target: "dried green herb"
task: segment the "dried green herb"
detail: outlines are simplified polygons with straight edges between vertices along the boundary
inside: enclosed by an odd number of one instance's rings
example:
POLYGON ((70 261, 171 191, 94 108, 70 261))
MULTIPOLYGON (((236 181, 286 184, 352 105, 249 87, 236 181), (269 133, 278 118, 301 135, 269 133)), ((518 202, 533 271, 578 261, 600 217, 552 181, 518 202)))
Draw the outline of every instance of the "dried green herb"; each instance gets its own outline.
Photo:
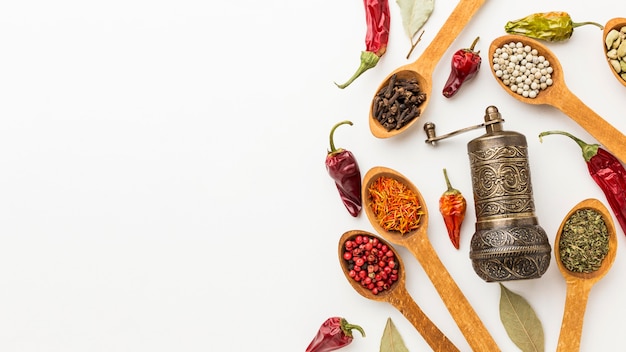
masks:
POLYGON ((434 9, 434 0, 396 0, 396 2, 400 8, 401 12, 402 21, 406 35, 407 35, 411 42, 411 48, 406 58, 408 59, 421 38, 421 34, 414 43, 414 39, 418 32, 425 24, 431 15, 434 9))
POLYGON ((569 270, 573 272, 584 273, 590 273, 599 269, 609 250, 609 238, 608 229, 602 214, 593 209, 586 208, 575 211, 566 221, 562 230, 559 242, 559 249, 560 259, 563 265, 569 270))
POLYGON ((381 340, 380 348, 380 352, 408 352, 408 351, 400 334, 396 327, 391 318, 388 318, 381 340))
POLYGON ((500 307, 500 317, 504 327, 512 341, 524 352, 543 352, 545 347, 545 341, 543 328, 541 322, 528 302, 521 296, 511 291, 500 283, 501 290, 500 307))

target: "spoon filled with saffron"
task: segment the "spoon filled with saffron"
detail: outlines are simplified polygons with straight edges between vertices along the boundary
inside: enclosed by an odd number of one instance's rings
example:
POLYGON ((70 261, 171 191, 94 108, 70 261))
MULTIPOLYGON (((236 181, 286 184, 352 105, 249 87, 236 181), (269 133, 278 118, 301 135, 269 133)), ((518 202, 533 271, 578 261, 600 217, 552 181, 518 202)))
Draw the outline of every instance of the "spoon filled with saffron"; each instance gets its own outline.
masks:
POLYGON ((563 69, 555 54, 537 40, 519 35, 504 35, 493 40, 489 49, 489 58, 492 74, 503 89, 516 99, 526 104, 539 105, 549 105, 558 109, 577 123, 622 161, 626 163, 626 136, 605 120, 586 105, 574 94, 570 91, 565 82, 563 69), (498 69, 494 68, 494 55, 504 59, 497 51, 507 45, 514 45, 519 42, 522 48, 528 47, 537 51, 537 57, 542 56, 552 69, 551 78, 552 84, 531 94, 536 97, 522 95, 518 93, 524 91, 518 89, 514 91, 510 85, 505 84, 505 80, 501 77, 498 69))
POLYGON ((461 31, 486 0, 460 0, 455 8, 429 45, 415 62, 399 67, 387 76, 377 90, 370 107, 369 122, 370 131, 376 138, 388 138, 404 132, 417 121, 419 117, 426 108, 430 99, 432 88, 432 75, 437 64, 461 31), (398 113, 394 126, 384 126, 381 120, 388 120, 380 113, 386 109, 381 106, 389 103, 383 103, 383 99, 389 100, 393 96, 392 87, 398 86, 415 85, 416 82, 420 91, 425 97, 416 102, 408 103, 408 106, 398 113), (406 119, 406 122, 396 121, 406 119))
POLYGON ((379 166, 371 169, 364 175, 362 192, 363 206, 368 219, 376 231, 385 239, 393 244, 404 246, 414 255, 426 273, 466 340, 474 351, 500 351, 495 341, 441 261, 429 240, 427 233, 428 215, 426 204, 419 191, 404 175, 392 169, 379 166), (389 217, 393 212, 387 211, 379 200, 386 197, 386 199, 403 198, 404 208, 409 214, 400 221, 389 217), (391 229, 390 224, 399 224, 391 229))
POLYGON ((566 281, 566 297, 563 318, 557 347, 557 351, 579 351, 586 306, 591 288, 608 272, 614 262, 617 246, 616 233, 611 215, 605 206, 597 199, 586 199, 575 205, 565 217, 558 230, 555 240, 555 256, 558 267, 566 281))
POLYGON ((351 285, 359 294, 368 299, 390 303, 404 315, 412 324, 434 351, 459 351, 421 309, 407 291, 406 284, 405 267, 400 257, 392 246, 382 239, 375 235, 365 231, 351 230, 343 234, 339 240, 338 253, 342 271, 351 285))

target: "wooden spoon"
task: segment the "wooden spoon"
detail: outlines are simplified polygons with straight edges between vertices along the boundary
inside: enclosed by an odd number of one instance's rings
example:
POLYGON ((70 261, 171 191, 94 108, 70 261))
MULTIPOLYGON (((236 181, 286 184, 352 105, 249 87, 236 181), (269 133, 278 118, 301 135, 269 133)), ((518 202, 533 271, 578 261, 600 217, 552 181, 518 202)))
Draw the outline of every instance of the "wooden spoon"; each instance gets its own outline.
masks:
MULTIPOLYGON (((432 77, 434 69, 442 57, 461 31, 486 0, 460 0, 455 8, 432 41, 419 58, 415 62, 400 67, 393 71, 382 83, 377 90, 377 92, 388 85, 391 76, 396 75, 398 79, 417 79, 422 92, 426 93, 426 99, 420 107, 422 116, 427 106, 430 99, 432 88, 432 77)), ((419 119, 419 115, 401 128, 388 131, 380 124, 373 115, 373 102, 372 102, 369 115, 369 124, 371 133, 376 137, 381 138, 387 138, 404 132, 419 119)))
POLYGON ((538 105, 543 104, 550 105, 558 109, 570 117, 623 162, 626 162, 626 136, 593 111, 571 92, 565 84, 563 70, 556 56, 545 46, 535 39, 517 35, 506 35, 495 39, 490 45, 489 54, 491 70, 496 80, 508 93, 521 102, 538 105), (493 68, 493 54, 495 50, 510 42, 520 42, 535 49, 549 61, 553 71, 552 75, 553 85, 542 91, 534 98, 526 98, 514 92, 502 82, 500 78, 496 77, 493 68))
POLYGON ((352 286, 359 294, 368 299, 390 303, 406 317, 423 337, 425 340, 434 351, 460 351, 452 343, 426 315, 412 298, 406 289, 405 272, 405 267, 399 255, 391 245, 379 237, 365 231, 353 230, 344 233, 340 239, 338 249, 339 260, 344 274, 352 286), (393 251, 400 269, 398 279, 390 288, 375 295, 368 289, 349 276, 348 262, 343 259, 343 253, 344 245, 347 240, 354 239, 357 235, 362 235, 378 238, 380 242, 386 245, 393 251))
POLYGON ((426 204, 417 188, 404 176, 398 172, 389 168, 379 166, 371 169, 365 174, 363 182, 362 196, 364 203, 364 208, 368 218, 375 230, 391 243, 404 246, 416 257, 436 289, 457 325, 474 351, 496 351, 500 350, 482 322, 443 264, 432 246, 427 235, 428 215, 426 204), (404 184, 417 195, 422 213, 419 228, 403 235, 398 232, 388 231, 381 226, 371 208, 369 189, 372 183, 382 176, 392 178, 404 184))
MULTIPOLYGON (((622 27, 626 26, 626 18, 614 18, 609 20, 604 27, 604 31, 602 41, 602 46, 605 53, 608 51, 605 44, 605 39, 610 31, 615 29, 619 32, 622 27)), ((607 63, 609 66, 610 70, 622 85, 626 86, 626 81, 615 71, 610 63, 607 58, 607 63)))
POLYGON ((579 349, 585 312, 588 298, 592 286, 602 278, 609 270, 614 262, 617 246, 617 239, 613 221, 611 215, 605 206, 598 199, 587 199, 577 204, 565 217, 558 230, 555 240, 555 255, 557 264, 566 282, 566 293, 565 308, 558 342, 557 351, 578 351, 579 349), (609 248, 608 253, 603 260, 600 268, 592 273, 583 273, 573 272, 567 269, 563 264, 561 260, 559 245, 562 231, 566 222, 574 212, 581 209, 593 209, 601 214, 608 229, 609 241, 609 248))

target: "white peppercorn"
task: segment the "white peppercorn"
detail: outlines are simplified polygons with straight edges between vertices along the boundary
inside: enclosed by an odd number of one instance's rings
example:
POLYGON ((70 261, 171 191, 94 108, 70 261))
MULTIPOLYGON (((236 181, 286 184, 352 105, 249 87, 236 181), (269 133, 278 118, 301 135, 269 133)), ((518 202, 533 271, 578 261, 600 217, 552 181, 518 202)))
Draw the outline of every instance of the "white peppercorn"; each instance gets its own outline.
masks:
POLYGON ((511 42, 504 45, 494 51, 492 61, 495 64, 491 66, 496 76, 501 80, 504 85, 509 87, 512 91, 524 97, 531 98, 536 98, 540 91, 544 90, 554 83, 551 77, 553 70, 548 60, 543 56, 539 55, 538 51, 530 46, 519 42, 511 42))

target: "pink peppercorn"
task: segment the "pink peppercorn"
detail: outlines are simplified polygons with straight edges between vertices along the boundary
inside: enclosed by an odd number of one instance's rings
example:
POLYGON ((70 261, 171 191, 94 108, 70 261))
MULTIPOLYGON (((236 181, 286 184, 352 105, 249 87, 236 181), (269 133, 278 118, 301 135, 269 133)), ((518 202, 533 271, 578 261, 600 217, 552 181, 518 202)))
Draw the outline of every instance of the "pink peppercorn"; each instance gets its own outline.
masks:
POLYGON ((398 280, 398 270, 395 255, 388 245, 382 242, 378 238, 365 235, 358 235, 351 239, 346 241, 344 246, 343 257, 346 262, 349 269, 349 276, 366 288, 376 295, 390 288, 393 283, 398 280))

